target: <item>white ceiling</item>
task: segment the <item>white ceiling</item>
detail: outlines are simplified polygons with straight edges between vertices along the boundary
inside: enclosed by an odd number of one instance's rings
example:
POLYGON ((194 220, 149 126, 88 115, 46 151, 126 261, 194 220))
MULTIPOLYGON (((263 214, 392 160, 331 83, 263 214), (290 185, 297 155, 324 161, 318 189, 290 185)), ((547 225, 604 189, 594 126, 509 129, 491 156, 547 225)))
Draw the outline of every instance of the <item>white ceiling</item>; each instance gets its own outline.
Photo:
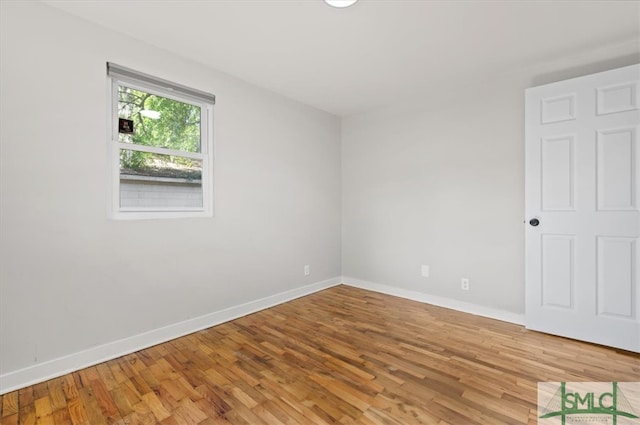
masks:
POLYGON ((48 4, 104 26, 175 53, 315 107, 342 116, 384 105, 413 95, 426 94, 444 86, 487 79, 496 73, 574 54, 640 37, 640 1, 492 1, 362 0, 347 9, 332 8, 320 0, 110 0, 43 0, 48 4))

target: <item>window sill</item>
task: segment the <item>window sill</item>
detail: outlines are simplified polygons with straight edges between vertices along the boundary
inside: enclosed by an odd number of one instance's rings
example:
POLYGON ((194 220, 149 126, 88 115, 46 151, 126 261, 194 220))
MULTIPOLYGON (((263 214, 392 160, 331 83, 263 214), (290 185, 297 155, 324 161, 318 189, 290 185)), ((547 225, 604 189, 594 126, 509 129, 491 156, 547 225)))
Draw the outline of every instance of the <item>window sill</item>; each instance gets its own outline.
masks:
POLYGON ((209 218, 213 217, 213 213, 205 210, 183 211, 144 211, 137 210, 133 211, 119 211, 112 213, 111 218, 115 220, 143 220, 166 219, 195 218, 209 218))

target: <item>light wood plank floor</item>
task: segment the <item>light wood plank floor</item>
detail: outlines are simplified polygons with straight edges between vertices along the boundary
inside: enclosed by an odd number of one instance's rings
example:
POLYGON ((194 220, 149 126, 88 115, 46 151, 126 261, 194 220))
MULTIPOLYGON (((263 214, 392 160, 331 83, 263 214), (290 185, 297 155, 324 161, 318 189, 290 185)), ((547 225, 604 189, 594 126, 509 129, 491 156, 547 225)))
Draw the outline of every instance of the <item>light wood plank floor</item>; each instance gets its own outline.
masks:
POLYGON ((0 397, 2 425, 48 424, 52 425, 155 424, 169 425, 258 424, 536 424, 537 381, 640 381, 640 355, 528 331, 523 327, 344 286, 339 286, 267 310, 0 397))

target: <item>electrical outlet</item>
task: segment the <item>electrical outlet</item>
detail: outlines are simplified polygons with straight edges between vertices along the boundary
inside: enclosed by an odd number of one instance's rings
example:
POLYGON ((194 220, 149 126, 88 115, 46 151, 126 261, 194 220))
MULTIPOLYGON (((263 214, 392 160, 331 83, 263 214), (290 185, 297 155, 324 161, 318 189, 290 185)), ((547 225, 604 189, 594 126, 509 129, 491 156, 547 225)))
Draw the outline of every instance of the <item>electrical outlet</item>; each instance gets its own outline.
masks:
POLYGON ((310 266, 308 265, 304 265, 304 276, 309 276, 310 274, 310 266))
POLYGON ((429 277, 429 266, 427 265, 422 265, 421 268, 421 276, 425 278, 429 277))
POLYGON ((467 291, 470 289, 469 286, 469 279, 467 278, 462 278, 461 281, 461 289, 467 291))

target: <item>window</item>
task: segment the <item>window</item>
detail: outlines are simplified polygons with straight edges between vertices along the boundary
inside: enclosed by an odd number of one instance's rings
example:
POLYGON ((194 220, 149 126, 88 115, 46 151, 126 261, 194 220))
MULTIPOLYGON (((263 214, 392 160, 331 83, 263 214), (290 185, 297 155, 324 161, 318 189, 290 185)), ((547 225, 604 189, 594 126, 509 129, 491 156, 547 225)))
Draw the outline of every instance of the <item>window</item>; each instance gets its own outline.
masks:
POLYGON ((111 135, 109 140, 111 156, 113 212, 114 218, 146 218, 195 217, 212 216, 212 128, 214 96, 210 94, 169 82, 108 63, 107 71, 110 81, 111 99, 109 111, 111 135))

